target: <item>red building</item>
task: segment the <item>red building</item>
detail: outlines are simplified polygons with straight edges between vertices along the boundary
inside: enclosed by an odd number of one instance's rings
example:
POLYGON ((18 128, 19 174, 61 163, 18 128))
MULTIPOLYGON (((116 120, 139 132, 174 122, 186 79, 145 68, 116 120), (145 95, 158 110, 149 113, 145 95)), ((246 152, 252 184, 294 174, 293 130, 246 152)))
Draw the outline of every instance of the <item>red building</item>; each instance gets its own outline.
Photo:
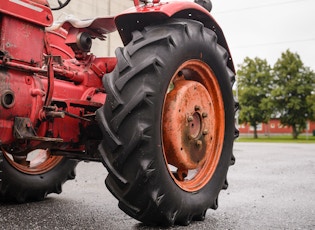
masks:
MULTIPOLYGON (((281 124, 279 119, 271 119, 268 124, 261 123, 257 125, 257 134, 263 135, 276 134, 292 134, 292 128, 287 126, 284 126, 281 124)), ((239 130, 241 134, 251 134, 251 136, 254 132, 254 129, 250 125, 240 124, 239 126, 239 130)), ((302 134, 306 134, 313 135, 313 132, 315 132, 315 122, 308 121, 306 129, 302 132, 302 134)))

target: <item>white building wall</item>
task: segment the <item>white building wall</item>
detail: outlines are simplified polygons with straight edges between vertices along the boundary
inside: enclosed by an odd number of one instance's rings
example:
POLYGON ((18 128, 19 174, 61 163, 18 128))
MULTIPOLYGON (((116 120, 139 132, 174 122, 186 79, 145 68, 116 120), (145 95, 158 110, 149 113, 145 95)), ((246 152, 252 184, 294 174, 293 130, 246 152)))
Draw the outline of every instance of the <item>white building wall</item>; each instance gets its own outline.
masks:
MULTIPOLYGON (((133 6, 133 0, 72 0, 66 7, 62 9, 57 11, 53 11, 55 21, 62 21, 67 18, 88 19, 97 17, 101 17, 114 16, 129 8, 133 6)), ((118 32, 116 32, 108 35, 106 41, 101 41, 97 39, 93 40, 93 44, 91 52, 97 56, 114 56, 115 48, 122 46, 122 43, 118 34, 118 32)))

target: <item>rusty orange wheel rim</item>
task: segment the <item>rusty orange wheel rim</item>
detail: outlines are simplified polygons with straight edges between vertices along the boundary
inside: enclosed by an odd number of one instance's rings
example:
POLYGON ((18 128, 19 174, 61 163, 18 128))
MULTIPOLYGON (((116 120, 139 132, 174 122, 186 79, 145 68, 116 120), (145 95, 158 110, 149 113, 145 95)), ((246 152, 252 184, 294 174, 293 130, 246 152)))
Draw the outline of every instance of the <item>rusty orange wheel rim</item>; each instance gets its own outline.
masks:
POLYGON ((27 156, 19 156, 21 157, 15 156, 10 154, 4 150, 3 149, 4 156, 9 163, 15 168, 20 171, 26 174, 30 174, 34 175, 38 174, 42 174, 54 168, 63 158, 62 156, 54 156, 50 155, 49 150, 45 149, 37 149, 28 153, 27 156))
POLYGON ((184 190, 190 192, 194 192, 199 190, 205 186, 211 179, 217 167, 221 154, 224 140, 225 120, 224 106, 220 87, 215 74, 207 64, 198 60, 189 60, 182 64, 178 69, 172 79, 167 93, 164 100, 162 132, 163 147, 164 157, 169 171, 172 178, 179 187, 184 190))

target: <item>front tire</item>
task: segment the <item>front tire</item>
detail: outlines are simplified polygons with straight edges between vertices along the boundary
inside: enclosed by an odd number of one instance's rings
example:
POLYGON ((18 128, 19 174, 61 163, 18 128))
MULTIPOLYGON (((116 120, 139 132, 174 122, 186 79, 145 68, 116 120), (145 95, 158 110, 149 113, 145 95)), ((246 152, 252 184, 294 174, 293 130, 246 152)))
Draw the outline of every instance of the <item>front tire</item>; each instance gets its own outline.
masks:
POLYGON ((113 72, 103 78, 103 82, 108 95, 104 106, 96 112, 105 138, 98 149, 109 172, 105 182, 108 188, 119 201, 119 207, 132 217, 147 224, 172 225, 176 223, 186 225, 193 220, 203 220, 208 208, 216 209, 218 195, 221 189, 227 187, 226 176, 229 165, 235 163, 232 151, 235 130, 234 121, 234 101, 231 88, 234 81, 234 74, 227 66, 228 53, 217 42, 216 34, 198 22, 190 20, 171 20, 165 24, 146 27, 143 31, 135 31, 131 42, 126 47, 115 50, 118 62, 113 72))

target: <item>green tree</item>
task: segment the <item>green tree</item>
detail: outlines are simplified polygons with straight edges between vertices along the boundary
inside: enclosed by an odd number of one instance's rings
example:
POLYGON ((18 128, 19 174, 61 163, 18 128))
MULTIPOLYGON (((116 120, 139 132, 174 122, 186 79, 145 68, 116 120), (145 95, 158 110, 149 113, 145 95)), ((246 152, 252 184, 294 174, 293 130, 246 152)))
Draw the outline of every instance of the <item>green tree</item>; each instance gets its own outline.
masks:
POLYGON ((292 135, 295 140, 301 131, 305 129, 307 120, 312 119, 312 110, 309 102, 313 91, 314 91, 314 74, 307 66, 306 68, 297 53, 293 53, 288 50, 281 54, 281 56, 274 65, 274 80, 275 86, 271 94, 272 95, 271 99, 275 109, 276 115, 280 117, 281 124, 292 127, 292 135))
POLYGON ((239 118, 241 123, 246 123, 251 125, 254 129, 254 138, 258 138, 257 131, 257 125, 260 123, 266 123, 269 121, 271 113, 270 108, 268 101, 270 94, 272 82, 271 68, 267 61, 256 57, 253 59, 246 57, 241 65, 239 65, 238 76, 238 92, 239 98, 238 98, 241 108, 239 114, 239 118))

